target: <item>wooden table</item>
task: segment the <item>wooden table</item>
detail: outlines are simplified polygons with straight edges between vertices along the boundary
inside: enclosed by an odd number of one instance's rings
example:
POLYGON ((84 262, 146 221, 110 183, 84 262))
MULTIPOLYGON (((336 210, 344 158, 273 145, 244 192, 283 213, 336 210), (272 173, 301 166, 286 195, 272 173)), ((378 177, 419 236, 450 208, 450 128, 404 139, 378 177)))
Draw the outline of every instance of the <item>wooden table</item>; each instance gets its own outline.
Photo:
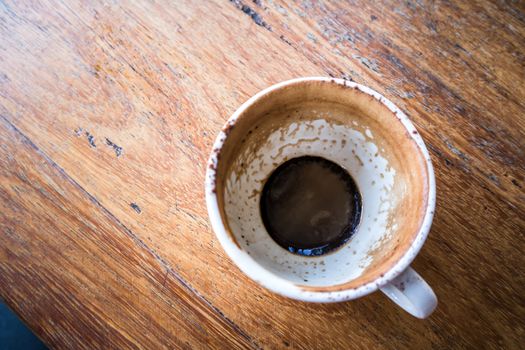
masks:
POLYGON ((310 1, 284 2, 276 0, 106 2, 102 4, 65 0, 61 2, 10 1, 0 4, 0 295, 51 348, 274 348, 376 349, 520 348, 525 342, 524 250, 525 216, 525 11, 523 3, 451 1, 408 1, 402 4, 361 1, 322 3, 310 1), (431 233, 414 266, 434 288, 441 304, 428 320, 414 319, 379 293, 351 302, 325 305, 301 303, 271 294, 243 275, 224 254, 209 225, 204 199, 205 164, 213 140, 228 116, 251 95, 274 83, 299 76, 339 76, 373 87, 407 112, 426 141, 435 166, 439 201, 431 233))

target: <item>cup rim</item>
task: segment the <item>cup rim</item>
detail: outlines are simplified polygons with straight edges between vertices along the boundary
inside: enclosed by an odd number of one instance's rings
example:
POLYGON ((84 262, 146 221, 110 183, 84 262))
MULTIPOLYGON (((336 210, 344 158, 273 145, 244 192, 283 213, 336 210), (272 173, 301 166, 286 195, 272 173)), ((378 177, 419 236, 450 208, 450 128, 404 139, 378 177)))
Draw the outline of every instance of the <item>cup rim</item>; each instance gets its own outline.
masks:
POLYGON ((231 116, 227 121, 215 141, 208 161, 205 182, 205 192, 207 208, 213 230, 226 253, 245 274, 260 285, 278 294, 298 300, 313 302, 335 302, 354 299, 372 293, 391 281, 403 272, 415 258, 422 247, 429 233, 435 209, 436 193, 435 177, 430 156, 423 140, 408 117, 393 103, 382 95, 370 88, 360 84, 342 79, 323 77, 303 77, 280 82, 262 90, 243 103, 231 116), (228 136, 228 131, 236 122, 239 117, 257 101, 272 92, 288 86, 312 81, 334 83, 350 88, 354 88, 373 97, 388 108, 399 120, 407 130, 409 135, 418 147, 425 161, 428 179, 427 204, 422 222, 416 235, 410 246, 396 262, 383 274, 371 281, 354 288, 331 291, 313 291, 293 283, 267 270, 243 250, 233 241, 224 224, 220 213, 218 199, 215 189, 218 161, 218 155, 228 136))

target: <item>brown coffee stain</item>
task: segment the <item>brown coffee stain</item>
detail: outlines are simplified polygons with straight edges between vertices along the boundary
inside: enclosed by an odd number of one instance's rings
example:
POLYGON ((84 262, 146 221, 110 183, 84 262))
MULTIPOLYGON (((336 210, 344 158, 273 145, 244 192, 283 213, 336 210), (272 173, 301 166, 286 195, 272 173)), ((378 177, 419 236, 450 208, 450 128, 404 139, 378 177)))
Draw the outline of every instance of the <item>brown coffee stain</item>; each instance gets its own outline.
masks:
MULTIPOLYGON (((400 259, 415 237, 424 214, 422 209, 426 204, 427 175, 425 161, 414 141, 406 136, 406 130, 398 118, 375 98, 371 98, 358 89, 316 81, 291 84, 280 91, 274 91, 264 96, 240 116, 235 127, 223 147, 228 150, 221 153, 221 159, 225 159, 227 154, 233 163, 226 173, 220 173, 224 177, 228 177, 228 173, 235 173, 237 177, 246 170, 239 166, 242 163, 249 164, 257 158, 260 171, 263 169, 261 149, 267 147, 267 141, 273 133, 286 131, 295 121, 296 125, 286 137, 293 137, 301 128, 300 123, 311 123, 323 113, 332 116, 324 120, 333 126, 350 124, 352 129, 364 133, 367 129, 374 134, 374 143, 388 162, 387 170, 396 169, 396 175, 405 179, 412 190, 409 196, 403 196, 395 208, 390 209, 395 213, 399 226, 389 239, 400 239, 396 249, 386 256, 380 254, 381 249, 374 250, 371 255, 372 259, 365 274, 347 283, 330 287, 308 287, 320 291, 332 291, 353 288, 374 279, 383 274, 400 259), (315 101, 302 101, 301 97, 303 93, 314 94, 320 98, 315 101), (246 138, 244 145, 237 141, 246 138), (406 161, 406 154, 410 154, 409 161, 406 161), (414 211, 422 214, 414 216, 414 211)), ((282 145, 277 151, 277 158, 282 157, 283 151, 290 145, 282 145)), ((298 140, 303 143, 320 142, 319 138, 298 140)), ((360 165, 364 167, 364 162, 355 152, 351 152, 360 165)), ((399 189, 394 188, 388 194, 401 193, 399 189)))
POLYGON ((364 166, 364 163, 360 157, 356 154, 354 154, 355 159, 358 161, 361 166, 364 166))

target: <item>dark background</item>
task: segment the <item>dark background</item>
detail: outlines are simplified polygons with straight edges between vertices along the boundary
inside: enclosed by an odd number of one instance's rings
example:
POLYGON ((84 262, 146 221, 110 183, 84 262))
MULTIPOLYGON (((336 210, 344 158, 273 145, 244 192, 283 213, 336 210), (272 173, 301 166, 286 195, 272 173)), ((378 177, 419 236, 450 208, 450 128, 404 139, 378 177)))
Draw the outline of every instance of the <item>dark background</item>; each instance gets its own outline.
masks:
POLYGON ((17 317, 4 303, 0 302, 0 350, 44 350, 48 349, 17 317))

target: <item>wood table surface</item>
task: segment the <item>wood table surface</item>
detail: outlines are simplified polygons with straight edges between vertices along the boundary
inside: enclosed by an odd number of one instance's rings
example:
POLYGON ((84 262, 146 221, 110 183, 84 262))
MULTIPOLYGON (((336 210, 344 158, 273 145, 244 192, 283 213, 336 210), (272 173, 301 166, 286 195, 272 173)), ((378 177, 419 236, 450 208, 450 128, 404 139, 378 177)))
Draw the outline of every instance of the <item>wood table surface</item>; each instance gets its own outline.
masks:
POLYGON ((225 1, 0 1, 0 296, 50 348, 92 349, 113 348, 226 348, 384 349, 521 348, 525 342, 525 242, 525 4, 519 1, 407 1, 403 2, 239 0, 225 1), (205 206, 203 185, 206 163, 212 142, 227 118, 244 100, 271 84, 302 76, 339 76, 371 87, 389 98, 409 115, 428 145, 435 168, 437 184, 437 210, 430 236, 413 265, 435 290, 440 304, 430 318, 421 321, 402 311, 379 292, 351 302, 332 304, 308 304, 276 296, 245 277, 225 254, 212 231, 205 206))

